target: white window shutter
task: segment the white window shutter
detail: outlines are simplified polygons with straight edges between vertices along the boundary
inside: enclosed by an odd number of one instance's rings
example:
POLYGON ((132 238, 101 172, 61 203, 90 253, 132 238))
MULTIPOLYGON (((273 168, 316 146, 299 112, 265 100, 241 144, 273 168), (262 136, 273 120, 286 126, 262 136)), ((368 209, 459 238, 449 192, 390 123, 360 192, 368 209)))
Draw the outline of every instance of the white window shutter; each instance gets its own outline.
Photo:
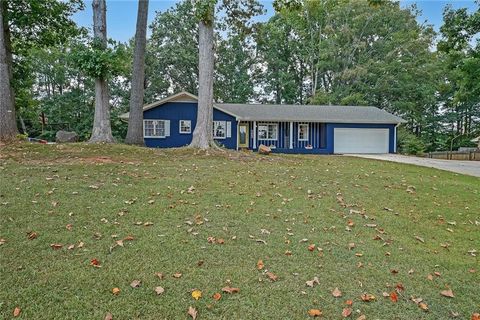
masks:
POLYGON ((169 137, 170 135, 170 120, 165 120, 164 124, 165 126, 165 137, 169 137))
POLYGON ((226 123, 226 136, 227 138, 231 138, 231 123, 232 122, 228 121, 226 123))

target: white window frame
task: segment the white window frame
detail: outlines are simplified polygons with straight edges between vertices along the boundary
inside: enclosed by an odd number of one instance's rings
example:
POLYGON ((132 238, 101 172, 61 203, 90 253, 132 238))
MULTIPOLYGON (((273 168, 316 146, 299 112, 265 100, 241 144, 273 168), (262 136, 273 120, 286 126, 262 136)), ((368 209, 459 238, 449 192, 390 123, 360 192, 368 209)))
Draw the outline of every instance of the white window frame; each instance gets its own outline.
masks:
POLYGON ((259 132, 260 127, 263 126, 267 126, 267 137, 265 138, 260 138, 260 136, 258 133, 258 140, 267 141, 278 141, 278 134, 279 136, 278 127, 278 123, 259 123, 257 127, 259 132), (270 126, 274 126, 275 128, 275 137, 269 137, 269 128, 270 126))
POLYGON ((213 138, 218 139, 226 139, 227 137, 227 121, 213 121, 213 138), (215 129, 219 123, 222 123, 223 125, 223 132, 224 132, 223 136, 217 136, 216 133, 216 129, 215 129))
POLYGON ((297 131, 298 131, 297 135, 298 141, 308 141, 309 135, 309 124, 307 123, 299 123, 298 126, 297 131), (306 126, 306 128, 304 138, 302 138, 300 137, 301 129, 300 131, 301 126, 306 126))
POLYGON ((190 134, 191 132, 191 120, 179 120, 179 133, 182 134, 190 134), (187 131, 183 130, 182 131, 182 127, 187 127, 188 125, 188 129, 187 131), (187 125, 182 125, 182 123, 185 124, 189 124, 187 125))
POLYGON ((144 119, 143 122, 143 132, 144 138, 164 138, 166 137, 165 133, 166 131, 166 127, 165 120, 151 119, 144 119), (145 135, 145 126, 146 122, 152 122, 153 126, 153 131, 154 135, 148 135, 150 136, 145 135), (157 131, 160 131, 159 126, 159 125, 162 121, 163 125, 163 135, 161 135, 157 134, 157 131))

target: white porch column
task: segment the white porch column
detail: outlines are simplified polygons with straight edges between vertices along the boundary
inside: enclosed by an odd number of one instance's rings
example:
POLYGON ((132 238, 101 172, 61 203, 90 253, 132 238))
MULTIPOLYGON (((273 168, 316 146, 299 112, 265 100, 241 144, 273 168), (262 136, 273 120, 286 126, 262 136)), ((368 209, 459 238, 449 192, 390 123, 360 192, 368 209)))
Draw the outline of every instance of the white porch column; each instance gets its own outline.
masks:
MULTIPOLYGON (((237 132, 236 133, 237 137, 236 142, 236 148, 237 152, 239 149, 239 128, 240 120, 237 120, 236 123, 236 128, 237 132)), ((247 147, 248 145, 248 140, 247 142, 247 147)))
POLYGON ((256 121, 254 121, 253 124, 253 149, 256 149, 257 147, 257 131, 256 127, 257 129, 256 121))
POLYGON ((293 149, 293 122, 288 123, 290 124, 289 135, 289 149, 293 149))
POLYGON ((399 125, 398 123, 394 128, 394 153, 397 153, 397 128, 399 125))

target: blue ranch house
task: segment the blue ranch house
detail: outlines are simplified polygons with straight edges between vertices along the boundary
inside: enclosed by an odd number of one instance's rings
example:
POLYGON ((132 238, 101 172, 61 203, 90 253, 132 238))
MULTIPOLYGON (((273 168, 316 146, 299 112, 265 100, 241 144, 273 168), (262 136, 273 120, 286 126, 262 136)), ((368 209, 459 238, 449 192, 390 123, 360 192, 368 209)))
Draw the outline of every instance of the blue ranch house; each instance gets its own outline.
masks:
MULTIPOLYGON (((285 105, 244 104, 214 103, 213 116, 213 133, 215 141, 226 148, 235 150, 244 149, 256 150, 260 144, 269 146, 273 152, 286 153, 334 154, 358 153, 396 153, 396 134, 397 126, 406 121, 394 115, 375 107, 349 106, 285 105)), ((191 141, 197 118, 197 97, 187 92, 181 92, 164 99, 144 106, 143 117, 145 144, 149 147, 169 148, 187 146, 191 141)), ((119 116, 128 122, 129 113, 119 116)))

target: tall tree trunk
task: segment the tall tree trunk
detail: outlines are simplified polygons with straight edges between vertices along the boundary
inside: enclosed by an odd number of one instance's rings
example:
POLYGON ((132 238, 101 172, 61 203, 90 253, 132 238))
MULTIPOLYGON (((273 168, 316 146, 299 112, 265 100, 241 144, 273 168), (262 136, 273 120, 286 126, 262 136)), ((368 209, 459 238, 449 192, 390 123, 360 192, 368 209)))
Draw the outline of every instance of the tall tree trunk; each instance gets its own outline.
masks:
POLYGON ((213 136, 213 88, 214 56, 214 37, 213 22, 207 23, 200 21, 199 24, 199 86, 198 97, 197 120, 190 147, 194 147, 202 149, 208 149, 209 147, 214 145, 213 136))
POLYGON ((139 0, 136 30, 134 55, 131 87, 130 108, 127 135, 125 140, 126 144, 144 145, 143 132, 143 107, 145 76, 145 61, 146 39, 146 34, 149 0, 139 0))
MULTIPOLYGON (((101 142, 105 142, 110 143, 114 141, 111 131, 108 84, 107 80, 105 76, 100 77, 95 79, 95 108, 93 128, 91 137, 89 141, 94 143, 101 142)), ((107 48, 106 13, 106 5, 105 0, 93 0, 92 4, 93 12, 94 38, 102 48, 107 48)))
POLYGON ((11 47, 10 42, 10 34, 8 28, 8 23, 6 19, 6 1, 0 1, 0 141, 13 140, 18 132, 16 121, 13 89, 11 85, 13 76, 11 47))

